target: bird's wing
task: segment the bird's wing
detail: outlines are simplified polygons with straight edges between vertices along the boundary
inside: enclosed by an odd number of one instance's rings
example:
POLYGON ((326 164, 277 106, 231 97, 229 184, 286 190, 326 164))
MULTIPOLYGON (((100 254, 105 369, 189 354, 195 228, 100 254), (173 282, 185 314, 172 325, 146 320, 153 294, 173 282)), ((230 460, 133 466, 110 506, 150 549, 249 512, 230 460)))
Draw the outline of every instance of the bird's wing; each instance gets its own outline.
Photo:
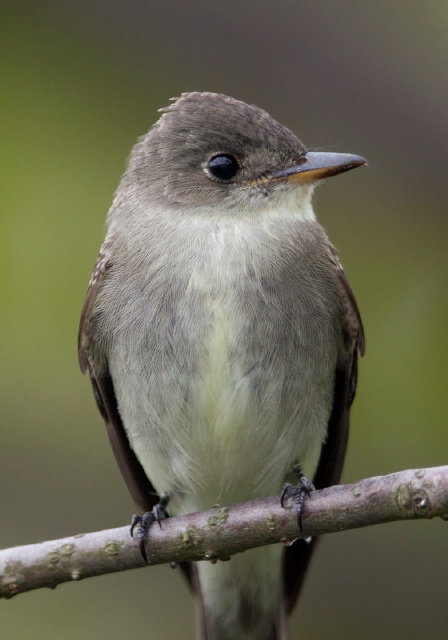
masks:
MULTIPOLYGON (((92 313, 97 295, 107 276, 108 272, 113 266, 111 247, 113 243, 113 237, 103 243, 88 289, 81 316, 78 340, 78 351, 80 367, 83 373, 89 373, 97 406, 105 422, 112 449, 123 477, 133 500, 142 513, 149 511, 158 503, 159 498, 130 445, 119 412, 113 382, 109 372, 107 362, 102 363, 99 370, 97 363, 97 347, 93 338, 92 325, 92 313)), ((195 569, 190 562, 180 563, 181 568, 189 583, 193 585, 195 578, 195 569)))
MULTIPOLYGON (((356 300, 333 248, 329 246, 329 255, 336 271, 338 281, 345 304, 343 326, 344 348, 339 356, 336 370, 333 406, 329 421, 327 438, 323 446, 317 470, 313 480, 317 489, 337 484, 341 475, 348 438, 350 407, 355 396, 357 381, 357 357, 364 354, 365 345, 364 334, 360 315, 356 300)), ((286 609, 289 613, 294 606, 302 585, 310 560, 318 539, 314 538, 310 543, 301 539, 284 550, 284 590, 286 602, 286 609)))
POLYGON ((78 340, 78 350, 80 366, 83 373, 89 373, 97 405, 106 425, 108 434, 113 451, 128 488, 135 503, 142 512, 150 511, 158 501, 158 497, 130 445, 119 413, 112 379, 109 372, 107 362, 102 363, 100 368, 96 364, 98 359, 96 351, 97 347, 93 338, 92 323, 92 313, 97 295, 103 284, 112 265, 111 252, 113 238, 105 241, 102 246, 89 286, 81 317, 78 340))

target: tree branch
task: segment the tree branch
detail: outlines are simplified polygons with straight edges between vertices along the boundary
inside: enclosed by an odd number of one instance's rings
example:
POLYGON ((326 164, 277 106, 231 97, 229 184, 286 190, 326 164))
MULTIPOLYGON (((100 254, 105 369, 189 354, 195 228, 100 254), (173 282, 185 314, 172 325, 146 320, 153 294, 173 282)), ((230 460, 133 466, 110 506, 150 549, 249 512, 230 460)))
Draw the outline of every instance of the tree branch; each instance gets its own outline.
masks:
MULTIPOLYGON (((286 499, 285 509, 281 509, 279 497, 258 499, 239 505, 218 507, 209 511, 172 518, 163 521, 160 528, 156 525, 151 526, 147 551, 149 563, 154 564, 195 560, 227 560, 232 555, 253 547, 293 540, 297 537, 313 536, 399 520, 440 517, 448 521, 448 466, 404 471, 385 476, 366 479, 351 485, 340 485, 313 492, 311 498, 306 500, 303 521, 303 531, 299 534, 293 499, 286 499)), ((146 566, 140 554, 137 541, 129 536, 129 527, 121 527, 42 543, 16 547, 0 551, 0 597, 9 598, 20 593, 44 587, 52 588, 64 582, 146 566)))

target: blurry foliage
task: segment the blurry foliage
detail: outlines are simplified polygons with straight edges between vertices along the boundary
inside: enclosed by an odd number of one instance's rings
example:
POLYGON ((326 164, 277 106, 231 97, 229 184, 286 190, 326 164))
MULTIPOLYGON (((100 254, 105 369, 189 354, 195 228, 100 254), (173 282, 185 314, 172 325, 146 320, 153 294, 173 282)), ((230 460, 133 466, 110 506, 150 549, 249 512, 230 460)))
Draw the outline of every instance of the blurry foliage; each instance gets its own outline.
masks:
MULTIPOLYGON (((0 546, 7 547, 125 523, 134 510, 115 464, 88 383, 78 371, 76 352, 77 324, 90 273, 103 235, 104 219, 132 143, 157 119, 156 109, 183 90, 218 90, 262 106, 297 132, 308 145, 363 154, 370 166, 331 181, 316 193, 316 212, 338 249, 362 311, 367 337, 367 352, 360 369, 360 387, 353 414, 345 481, 406 468, 447 463, 447 262, 446 169, 448 158, 448 96, 444 70, 448 53, 447 4, 441 1, 392 3, 281 2, 212 3, 198 0, 166 3, 118 2, 71 3, 45 1, 41 3, 8 3, 1 12, 2 71, 0 284, 2 304, 1 387, 0 546)), ((328 537, 321 545, 292 625, 302 637, 344 639, 445 637, 446 524, 421 522, 392 525, 328 537)), ((160 567, 63 586, 55 592, 36 592, 2 603, 2 635, 28 640, 116 639, 142 633, 162 639, 192 638, 193 606, 179 573, 160 567)))

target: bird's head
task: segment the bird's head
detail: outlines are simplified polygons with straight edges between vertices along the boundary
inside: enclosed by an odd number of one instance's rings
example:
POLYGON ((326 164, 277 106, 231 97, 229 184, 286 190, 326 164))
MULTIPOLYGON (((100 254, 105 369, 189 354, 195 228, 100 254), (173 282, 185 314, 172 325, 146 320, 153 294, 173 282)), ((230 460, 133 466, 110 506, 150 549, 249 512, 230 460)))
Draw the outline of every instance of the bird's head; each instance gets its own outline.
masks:
POLYGON ((293 133, 259 108, 220 94, 193 92, 183 94, 162 111, 163 115, 147 134, 135 146, 122 185, 134 191, 135 198, 151 207, 173 210, 181 208, 185 212, 235 216, 258 215, 263 211, 288 210, 297 217, 313 217, 310 200, 316 181, 352 169, 367 162, 360 156, 308 150, 293 133))

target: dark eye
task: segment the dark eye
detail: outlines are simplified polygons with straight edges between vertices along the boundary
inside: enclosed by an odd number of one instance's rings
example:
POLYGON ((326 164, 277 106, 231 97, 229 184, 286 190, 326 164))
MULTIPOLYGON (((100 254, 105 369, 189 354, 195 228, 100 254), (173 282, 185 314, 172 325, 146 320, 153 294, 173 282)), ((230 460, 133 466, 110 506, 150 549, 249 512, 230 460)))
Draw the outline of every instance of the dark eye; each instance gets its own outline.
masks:
POLYGON ((220 180, 226 181, 229 180, 235 176, 239 168, 238 163, 234 156, 227 154, 220 154, 211 158, 207 166, 211 175, 220 180))

